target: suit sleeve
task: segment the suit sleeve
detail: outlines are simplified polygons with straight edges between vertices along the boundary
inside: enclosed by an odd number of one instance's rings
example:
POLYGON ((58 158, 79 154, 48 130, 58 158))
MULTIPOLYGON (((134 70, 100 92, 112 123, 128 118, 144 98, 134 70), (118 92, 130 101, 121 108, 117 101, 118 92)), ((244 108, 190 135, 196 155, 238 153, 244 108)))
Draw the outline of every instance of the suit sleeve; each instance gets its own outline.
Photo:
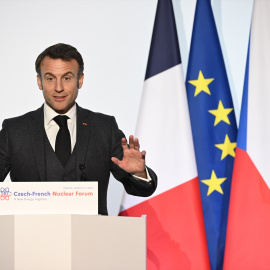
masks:
MULTIPOLYGON (((152 180, 149 182, 141 180, 134 178, 131 174, 126 172, 116 165, 111 161, 111 171, 113 175, 116 179, 122 183, 127 193, 131 195, 138 196, 146 197, 152 195, 156 189, 157 185, 157 177, 154 171, 148 167, 147 168, 149 173, 152 180)), ((122 131, 118 128, 117 123, 113 117, 112 124, 112 140, 111 157, 116 157, 122 161, 123 155, 123 151, 121 143, 121 139, 125 136, 122 131)))
POLYGON ((2 129, 0 132, 0 181, 3 182, 6 176, 9 172, 10 170, 9 151, 8 129, 8 124, 7 120, 5 120, 2 125, 2 129))

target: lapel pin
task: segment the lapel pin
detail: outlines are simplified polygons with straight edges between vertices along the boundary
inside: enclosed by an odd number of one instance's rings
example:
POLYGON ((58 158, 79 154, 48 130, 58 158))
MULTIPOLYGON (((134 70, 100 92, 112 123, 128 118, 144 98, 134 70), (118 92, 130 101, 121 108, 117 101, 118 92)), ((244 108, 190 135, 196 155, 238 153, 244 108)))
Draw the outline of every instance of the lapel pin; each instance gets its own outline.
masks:
POLYGON ((83 123, 84 126, 88 125, 86 124, 88 123, 83 123))

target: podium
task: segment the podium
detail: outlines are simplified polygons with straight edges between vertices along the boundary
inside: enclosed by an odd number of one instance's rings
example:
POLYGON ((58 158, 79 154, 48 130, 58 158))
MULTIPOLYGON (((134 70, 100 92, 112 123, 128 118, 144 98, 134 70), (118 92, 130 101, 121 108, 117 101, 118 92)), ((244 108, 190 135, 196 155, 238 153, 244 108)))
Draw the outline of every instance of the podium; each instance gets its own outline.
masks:
POLYGON ((78 215, 6 215, 0 217, 0 269, 9 270, 87 270, 91 269, 98 270, 125 270, 130 269, 139 270, 146 269, 146 217, 124 217, 102 216, 78 215))

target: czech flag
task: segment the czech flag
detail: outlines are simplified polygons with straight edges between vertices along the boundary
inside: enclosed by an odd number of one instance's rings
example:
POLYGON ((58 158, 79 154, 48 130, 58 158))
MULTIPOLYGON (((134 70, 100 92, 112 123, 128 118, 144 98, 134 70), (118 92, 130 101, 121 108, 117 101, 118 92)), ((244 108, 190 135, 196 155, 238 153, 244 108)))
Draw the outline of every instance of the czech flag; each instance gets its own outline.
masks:
POLYGON ((270 87, 270 15, 270 1, 264 0, 255 0, 254 3, 250 39, 249 51, 247 59, 246 71, 238 137, 236 154, 231 191, 225 254, 224 265, 224 269, 270 269, 270 258, 269 254, 270 234, 270 159, 269 155, 270 151, 270 87))

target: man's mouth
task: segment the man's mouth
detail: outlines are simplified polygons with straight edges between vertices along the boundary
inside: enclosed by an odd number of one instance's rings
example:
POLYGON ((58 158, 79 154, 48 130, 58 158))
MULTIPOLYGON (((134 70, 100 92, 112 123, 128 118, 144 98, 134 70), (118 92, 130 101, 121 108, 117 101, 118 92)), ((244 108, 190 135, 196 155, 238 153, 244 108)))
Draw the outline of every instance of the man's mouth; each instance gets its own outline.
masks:
POLYGON ((66 97, 67 96, 53 96, 55 100, 60 101, 64 100, 66 97))

